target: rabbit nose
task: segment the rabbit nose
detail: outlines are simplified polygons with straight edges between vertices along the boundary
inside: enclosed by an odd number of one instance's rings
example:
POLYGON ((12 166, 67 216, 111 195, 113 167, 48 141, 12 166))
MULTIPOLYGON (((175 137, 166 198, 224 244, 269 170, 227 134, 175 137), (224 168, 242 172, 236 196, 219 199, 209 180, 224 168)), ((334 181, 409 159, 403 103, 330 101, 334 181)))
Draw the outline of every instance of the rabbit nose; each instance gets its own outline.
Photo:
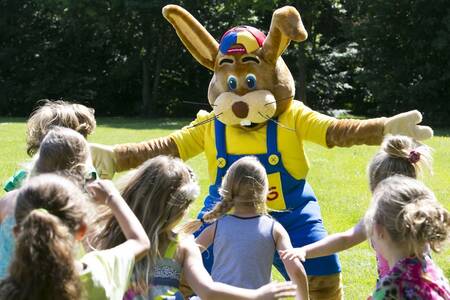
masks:
POLYGON ((235 102, 232 106, 232 110, 235 115, 240 118, 245 118, 247 117, 249 112, 249 108, 248 104, 242 101, 237 101, 239 102, 235 102))

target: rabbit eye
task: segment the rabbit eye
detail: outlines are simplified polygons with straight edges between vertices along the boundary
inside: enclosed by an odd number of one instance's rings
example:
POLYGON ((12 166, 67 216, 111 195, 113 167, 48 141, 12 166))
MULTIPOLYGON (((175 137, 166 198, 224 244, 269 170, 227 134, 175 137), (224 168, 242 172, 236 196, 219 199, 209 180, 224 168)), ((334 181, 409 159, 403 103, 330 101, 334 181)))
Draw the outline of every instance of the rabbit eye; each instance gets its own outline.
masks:
POLYGON ((235 76, 231 75, 230 75, 227 80, 227 83, 230 90, 235 90, 237 87, 237 80, 235 76))
POLYGON ((256 76, 253 74, 248 74, 246 77, 246 83, 249 89, 254 89, 256 86, 256 76))

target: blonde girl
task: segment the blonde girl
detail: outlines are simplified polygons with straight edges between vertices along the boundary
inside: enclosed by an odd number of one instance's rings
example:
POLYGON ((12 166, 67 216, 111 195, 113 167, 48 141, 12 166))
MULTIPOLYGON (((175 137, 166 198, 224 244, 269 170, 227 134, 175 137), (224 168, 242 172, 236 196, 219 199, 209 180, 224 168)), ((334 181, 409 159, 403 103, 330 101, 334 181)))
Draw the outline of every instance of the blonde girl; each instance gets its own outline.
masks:
MULTIPOLYGON (((31 114, 27 122, 26 142, 27 154, 31 157, 37 153, 42 141, 52 127, 58 126, 72 129, 81 134, 85 139, 96 129, 96 121, 94 115, 94 109, 85 106, 80 104, 72 103, 60 100, 56 101, 44 100, 37 102, 41 105, 35 109, 31 114)), ((4 185, 4 190, 8 192, 20 187, 28 175, 28 170, 21 169, 14 174, 4 185)))
MULTIPOLYGON (((149 160, 142 165, 128 178, 122 191, 122 195, 143 225, 152 245, 144 258, 134 267, 130 288, 123 299, 183 299, 179 290, 181 272, 185 280, 194 291, 203 299, 273 299, 293 295, 295 288, 290 284, 277 284, 267 285, 256 290, 241 289, 213 281, 203 266, 200 252, 191 235, 177 234, 174 229, 184 217, 189 207, 199 194, 199 187, 192 170, 179 159, 163 156, 159 156, 149 160)), ((112 218, 107 221, 104 229, 99 236, 97 244, 104 248, 109 248, 121 243, 125 238, 116 221, 112 218)))
POLYGON ((85 217, 88 204, 85 193, 69 180, 55 175, 42 175, 32 179, 18 192, 15 213, 17 224, 14 229, 17 241, 17 245, 9 276, 0 283, 0 300, 12 299, 19 300, 32 298, 41 300, 60 299, 66 300, 91 299, 122 299, 134 261, 143 255, 149 248, 149 241, 141 225, 119 194, 110 182, 96 181, 88 187, 97 202, 108 205, 117 220, 126 238, 124 243, 106 251, 93 251, 76 261, 74 251, 76 243, 82 240, 87 229, 85 217))
MULTIPOLYGON (((413 178, 417 178, 427 169, 431 172, 432 157, 430 148, 406 136, 387 136, 383 142, 379 151, 375 155, 369 164, 368 169, 369 186, 372 193, 379 182, 386 178, 397 174, 407 176, 413 178)), ((363 220, 360 220, 356 226, 343 232, 330 235, 324 239, 312 244, 282 252, 281 256, 286 259, 290 259, 296 257, 303 261, 307 258, 313 258, 327 255, 348 249, 359 244, 367 239, 363 220)), ((389 272, 389 267, 387 261, 377 252, 377 262, 378 274, 380 278, 389 272)))
MULTIPOLYGON (((199 235, 196 241, 204 250, 213 245, 214 261, 211 274, 213 280, 245 288, 257 288, 271 282, 271 271, 275 250, 286 250, 292 248, 289 236, 286 231, 281 225, 268 215, 266 203, 266 199, 268 192, 268 181, 265 169, 256 157, 243 157, 231 165, 224 178, 220 190, 221 201, 217 203, 213 210, 205 213, 201 220, 195 220, 189 225, 192 232, 196 230, 203 224, 212 224, 199 235), (232 215, 228 213, 233 209, 232 215)), ((308 290, 306 273, 299 260, 283 262, 290 277, 297 285, 297 299, 308 299, 308 290)))
POLYGON ((450 299, 450 287, 440 268, 434 263, 429 255, 429 249, 438 252, 442 244, 448 239, 450 232, 450 214, 436 199, 433 193, 419 181, 403 176, 394 176, 382 181, 375 190, 372 203, 365 216, 366 232, 375 250, 386 258, 389 264, 390 270, 378 283, 373 295, 373 300, 396 299, 439 300, 450 299))
MULTIPOLYGON (((77 183, 81 188, 88 181, 96 180, 96 173, 92 166, 88 144, 83 136, 79 133, 68 128, 58 127, 52 127, 43 140, 33 163, 27 173, 29 178, 40 174, 56 172, 68 178, 77 183)), ((0 279, 6 276, 7 270, 14 251, 14 238, 12 234, 12 229, 15 225, 14 212, 16 201, 17 190, 7 193, 0 201, 0 279)))

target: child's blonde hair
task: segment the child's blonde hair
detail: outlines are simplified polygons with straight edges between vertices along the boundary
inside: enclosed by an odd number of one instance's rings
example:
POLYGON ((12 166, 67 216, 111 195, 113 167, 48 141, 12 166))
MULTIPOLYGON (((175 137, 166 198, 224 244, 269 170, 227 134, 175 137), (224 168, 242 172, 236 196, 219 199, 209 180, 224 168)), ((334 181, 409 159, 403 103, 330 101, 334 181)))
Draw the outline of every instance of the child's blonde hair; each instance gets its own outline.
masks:
POLYGON ((11 274, 0 283, 0 299, 67 299, 73 300, 81 298, 82 290, 78 272, 75 266, 74 254, 75 242, 74 235, 84 222, 85 214, 83 209, 86 199, 84 194, 72 183, 68 180, 58 176, 49 174, 39 176, 32 179, 18 192, 15 213, 18 231, 15 254, 9 270, 11 274))
POLYGON ((70 128, 78 132, 86 138, 90 134, 96 129, 96 121, 94 115, 94 109, 82 105, 59 100, 57 101, 41 100, 42 105, 33 111, 27 122, 27 152, 30 157, 35 154, 39 148, 42 140, 52 126, 58 126, 70 128))
POLYGON ((52 127, 43 139, 37 156, 31 168, 31 175, 58 172, 65 175, 73 180, 83 184, 86 174, 86 162, 90 156, 89 147, 87 142, 81 134, 71 129, 62 127, 52 127))
MULTIPOLYGON (((134 172, 130 176, 122 189, 122 196, 140 221, 145 229, 150 240, 150 250, 145 258, 136 263, 133 273, 132 282, 138 283, 135 288, 145 292, 154 265, 157 258, 162 256, 162 246, 167 246, 170 241, 174 239, 173 229, 182 218, 190 205, 199 196, 199 187, 193 171, 187 165, 177 158, 165 156, 158 156, 147 161, 134 172)), ((95 241, 96 245, 103 249, 111 248, 124 242, 125 238, 115 218, 107 216, 106 224, 95 241)))
POLYGON ((392 241, 401 247, 406 247, 411 255, 422 258, 424 249, 427 244, 437 253, 440 249, 440 245, 448 239, 450 227, 450 217, 449 213, 436 199, 432 191, 419 181, 408 177, 395 175, 384 180, 377 186, 374 193, 372 204, 365 216, 366 231, 370 237, 373 233, 373 226, 380 225, 384 227, 388 233, 392 241))
POLYGON ((379 182, 388 177, 397 174, 407 176, 413 178, 417 178, 425 168, 431 172, 432 161, 431 148, 412 139, 411 137, 396 135, 393 136, 387 136, 382 143, 380 151, 376 154, 370 163, 368 169, 369 183, 371 191, 373 191, 379 182))
POLYGON ((267 214, 267 207, 266 202, 268 190, 268 179, 265 169, 256 157, 246 156, 238 160, 232 164, 223 179, 219 192, 221 199, 212 210, 204 214, 201 220, 194 220, 189 222, 183 227, 183 231, 188 232, 195 232, 201 227, 202 223, 211 223, 224 215, 234 207, 239 206, 255 207, 255 212, 261 214, 267 214))

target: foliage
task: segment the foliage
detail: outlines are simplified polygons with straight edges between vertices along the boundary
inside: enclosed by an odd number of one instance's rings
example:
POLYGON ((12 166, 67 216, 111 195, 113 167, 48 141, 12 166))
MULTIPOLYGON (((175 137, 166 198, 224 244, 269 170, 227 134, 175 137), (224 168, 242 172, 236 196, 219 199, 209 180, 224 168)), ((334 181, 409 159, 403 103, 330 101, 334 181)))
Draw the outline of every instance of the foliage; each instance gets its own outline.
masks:
MULTIPOLYGON (((98 115, 193 116, 199 108, 208 108, 206 96, 211 73, 198 64, 184 48, 170 24, 162 17, 161 10, 168 0, 119 0, 99 1, 77 0, 0 0, 0 115, 28 115, 37 99, 43 98, 76 100, 95 107, 98 115), (197 106, 183 101, 199 102, 204 105, 197 106)), ((330 0, 304 1, 253 1, 179 0, 174 2, 185 7, 218 39, 230 27, 246 24, 268 31, 273 10, 284 5, 295 5, 299 10, 310 38, 304 43, 291 43, 284 57, 297 83, 297 97, 315 109, 325 111, 334 108, 345 108, 362 115, 389 115, 415 107, 424 112, 427 119, 441 125, 449 111, 448 99, 450 74, 448 45, 450 41, 450 10, 445 0, 434 1, 432 5, 423 0, 382 1, 330 0)))
POLYGON ((450 92, 450 53, 448 49, 450 45, 450 10, 449 1, 439 0, 431 2, 423 0, 382 1, 378 0, 349 0, 347 6, 351 11, 352 19, 354 23, 354 40, 359 44, 361 64, 362 69, 355 80, 363 82, 367 88, 367 94, 358 109, 358 113, 383 114, 392 114, 411 109, 418 109, 424 113, 424 117, 436 124, 449 124, 447 119, 450 112, 450 107, 448 103, 450 92))

